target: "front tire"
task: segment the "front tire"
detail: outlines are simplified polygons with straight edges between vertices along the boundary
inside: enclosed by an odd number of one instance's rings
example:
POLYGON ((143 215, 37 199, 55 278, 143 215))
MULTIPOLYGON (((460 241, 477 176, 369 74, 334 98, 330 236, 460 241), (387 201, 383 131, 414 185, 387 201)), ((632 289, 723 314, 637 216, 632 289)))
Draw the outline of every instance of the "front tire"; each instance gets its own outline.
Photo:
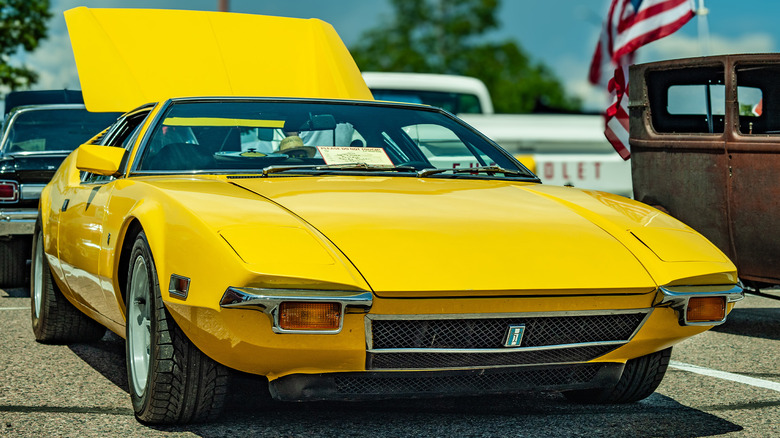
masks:
POLYGON ((161 297, 157 273, 145 233, 140 232, 132 248, 128 266, 127 295, 126 353, 129 389, 136 418, 143 423, 184 423, 215 420, 221 411, 227 394, 228 378, 228 369, 209 358, 193 345, 178 326, 167 310, 161 297))
POLYGON ((627 361, 621 378, 614 387, 572 391, 566 392, 565 396, 570 400, 580 403, 591 404, 616 404, 636 402, 650 396, 657 388, 665 375, 670 359, 672 348, 670 347, 661 351, 627 361))
POLYGON ((38 342, 55 344, 77 342, 89 342, 96 341, 102 338, 106 331, 105 327, 88 317, 66 299, 54 281, 47 258, 44 252, 43 235, 41 228, 37 227, 36 232, 33 237, 33 242, 30 289, 31 295, 31 308, 32 326, 35 337, 38 342))

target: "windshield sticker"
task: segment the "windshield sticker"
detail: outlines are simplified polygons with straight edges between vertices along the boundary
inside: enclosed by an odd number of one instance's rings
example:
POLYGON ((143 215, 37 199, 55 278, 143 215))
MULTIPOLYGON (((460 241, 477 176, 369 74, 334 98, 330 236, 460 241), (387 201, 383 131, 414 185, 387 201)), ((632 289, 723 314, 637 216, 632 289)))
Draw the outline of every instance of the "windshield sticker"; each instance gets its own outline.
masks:
POLYGON ((359 163, 375 166, 393 166, 393 164, 383 148, 363 147, 343 147, 319 146, 317 148, 327 165, 335 165, 359 163))

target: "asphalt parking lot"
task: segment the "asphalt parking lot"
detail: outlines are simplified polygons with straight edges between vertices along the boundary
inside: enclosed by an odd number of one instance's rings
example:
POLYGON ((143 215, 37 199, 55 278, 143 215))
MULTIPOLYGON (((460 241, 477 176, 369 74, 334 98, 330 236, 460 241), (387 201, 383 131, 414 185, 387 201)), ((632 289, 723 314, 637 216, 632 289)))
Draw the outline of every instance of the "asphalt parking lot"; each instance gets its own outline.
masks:
MULTIPOLYGON (((222 421, 181 427, 149 427, 136 422, 131 409, 124 366, 124 340, 110 333, 97 343, 54 346, 36 344, 31 330, 28 291, 24 289, 0 290, 0 436, 77 436, 81 437, 126 436, 240 436, 325 437, 470 436, 477 437, 522 436, 623 436, 640 437, 663 436, 696 437, 713 435, 763 437, 780 435, 780 301, 751 295, 739 303, 726 324, 675 346, 672 357, 673 363, 657 392, 642 402, 620 406, 579 406, 554 393, 506 396, 360 403, 279 403, 268 400, 260 381, 246 377, 237 378, 222 421)), ((780 297, 780 289, 768 292, 780 297)))

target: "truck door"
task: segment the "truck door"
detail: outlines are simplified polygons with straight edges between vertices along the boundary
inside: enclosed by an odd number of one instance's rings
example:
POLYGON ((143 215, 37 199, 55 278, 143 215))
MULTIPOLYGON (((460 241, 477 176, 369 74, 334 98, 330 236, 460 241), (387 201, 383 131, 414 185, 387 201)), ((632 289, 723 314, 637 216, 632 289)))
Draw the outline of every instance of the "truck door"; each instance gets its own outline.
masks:
POLYGON ((732 259, 737 266, 740 278, 758 283, 780 284, 780 239, 776 231, 780 226, 780 82, 780 54, 747 54, 685 59, 633 66, 630 72, 630 143, 632 147, 632 177, 636 199, 646 203, 660 206, 707 237, 732 259))
POLYGON ((731 127, 726 146, 729 163, 729 196, 735 261, 741 278, 759 282, 780 283, 780 241, 776 230, 780 229, 780 84, 776 81, 780 74, 780 59, 770 60, 747 60, 735 63, 732 70, 733 79, 735 83, 735 104, 733 108, 736 122, 731 127))
POLYGON ((733 259, 734 253, 730 243, 730 226, 728 212, 729 159, 726 150, 725 128, 731 121, 726 109, 725 64, 719 59, 703 63, 672 62, 632 67, 630 81, 630 120, 632 176, 635 199, 663 209, 701 233, 733 259))

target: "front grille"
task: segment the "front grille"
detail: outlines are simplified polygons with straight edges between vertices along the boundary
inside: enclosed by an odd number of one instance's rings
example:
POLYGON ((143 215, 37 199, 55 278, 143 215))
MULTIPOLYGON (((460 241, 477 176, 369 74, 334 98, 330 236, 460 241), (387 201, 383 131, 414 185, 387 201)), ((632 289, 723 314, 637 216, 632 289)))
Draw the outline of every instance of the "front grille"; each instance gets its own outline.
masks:
POLYGON ((587 383, 593 380, 602 366, 601 364, 582 364, 559 367, 532 368, 492 373, 480 373, 449 375, 406 375, 395 378, 391 372, 381 377, 374 375, 351 375, 335 377, 336 393, 343 395, 384 395, 401 396, 411 394, 436 394, 501 392, 506 393, 526 389, 548 388, 587 383))
POLYGON ((369 323, 369 347, 366 364, 367 370, 405 370, 503 367, 586 362, 598 358, 626 343, 647 316, 647 312, 637 312, 602 315, 512 317, 508 318, 446 319, 385 319, 381 316, 374 316, 369 323), (505 343, 510 325, 525 325, 522 341, 519 347, 506 348, 505 343))
POLYGON ((376 370, 383 369, 428 369, 451 368, 474 368, 539 364, 549 364, 579 362, 585 362, 596 358, 616 348, 616 345, 601 345, 587 347, 538 350, 487 353, 388 353, 368 354, 367 368, 376 370))
POLYGON ((512 325, 525 324, 525 330, 520 347, 534 347, 595 342, 627 341, 645 317, 646 312, 604 315, 500 318, 469 319, 413 320, 393 320, 375 319, 371 321, 371 349, 428 348, 455 349, 476 349, 503 348, 508 326, 512 325))

